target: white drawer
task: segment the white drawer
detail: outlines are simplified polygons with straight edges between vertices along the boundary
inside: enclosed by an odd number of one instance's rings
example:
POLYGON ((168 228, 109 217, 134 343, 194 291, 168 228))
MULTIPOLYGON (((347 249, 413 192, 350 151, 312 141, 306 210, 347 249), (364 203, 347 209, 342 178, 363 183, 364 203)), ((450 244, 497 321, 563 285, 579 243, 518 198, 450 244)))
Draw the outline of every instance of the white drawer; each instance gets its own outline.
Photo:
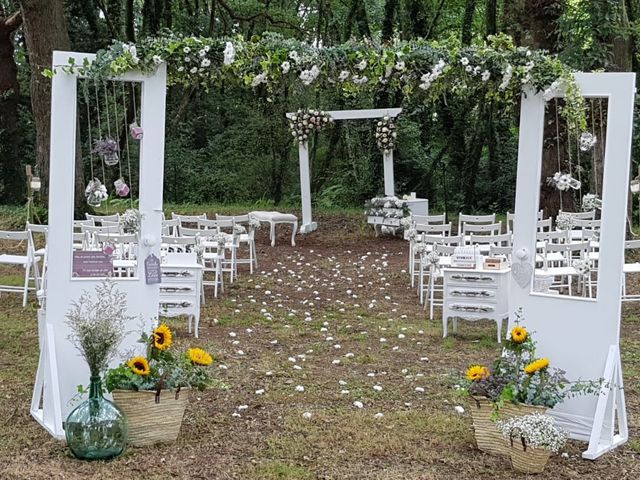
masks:
POLYGON ((367 222, 370 224, 382 224, 384 219, 384 217, 376 216, 368 216, 367 218, 367 222))
POLYGON ((185 281, 190 282, 197 278, 200 270, 190 269, 174 269, 162 267, 162 283, 171 282, 180 282, 184 283, 185 281))
POLYGON ((495 301, 496 295, 496 290, 489 288, 473 288, 459 287, 451 286, 448 291, 448 296, 455 299, 468 299, 488 301, 495 301))
POLYGON ((479 273, 472 271, 467 272, 463 272, 447 273, 449 283, 460 285, 471 285, 494 286, 498 284, 498 279, 496 275, 485 273, 479 273))
POLYGON ((191 296, 196 294, 197 285, 195 282, 191 284, 177 283, 164 283, 163 281, 159 288, 161 299, 162 297, 183 296, 191 296))
POLYGON ((459 314, 463 315, 470 314, 493 314, 495 311, 495 305, 490 304, 478 303, 451 302, 448 306, 449 311, 454 314, 459 314))

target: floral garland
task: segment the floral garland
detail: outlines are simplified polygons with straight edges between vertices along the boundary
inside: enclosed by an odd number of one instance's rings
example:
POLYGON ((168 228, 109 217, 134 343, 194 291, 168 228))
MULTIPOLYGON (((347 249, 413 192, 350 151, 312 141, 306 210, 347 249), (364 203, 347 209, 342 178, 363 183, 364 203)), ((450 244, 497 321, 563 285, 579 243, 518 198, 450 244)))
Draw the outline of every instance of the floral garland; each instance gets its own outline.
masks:
POLYGON ((289 117, 289 126, 292 134, 295 140, 300 143, 303 143, 307 141, 310 134, 314 132, 319 132, 333 123, 333 118, 329 115, 322 111, 310 109, 304 110, 300 109, 289 117))
POLYGON ((490 36, 485 44, 461 47, 455 42, 431 42, 420 39, 405 41, 396 38, 384 44, 376 40, 349 41, 345 44, 321 48, 308 43, 267 32, 257 40, 246 40, 240 37, 220 39, 171 35, 145 39, 136 45, 115 41, 108 49, 97 52, 95 61, 77 65, 71 57, 66 65, 58 65, 44 73, 50 77, 57 69, 76 72, 94 80, 117 76, 135 70, 150 74, 163 62, 167 63, 169 85, 200 86, 206 89, 212 86, 233 84, 256 89, 266 89, 269 102, 287 85, 299 89, 319 86, 336 89, 347 98, 363 92, 375 92, 389 88, 401 90, 407 102, 416 96, 418 101, 436 101, 448 93, 457 94, 467 92, 488 91, 494 96, 509 100, 514 107, 523 89, 531 88, 549 98, 563 94, 565 102, 561 113, 572 130, 583 132, 586 128, 586 107, 572 69, 554 56, 542 51, 515 46, 511 38, 505 35, 490 36))
POLYGON ((383 119, 377 122, 375 135, 378 148, 386 154, 395 149, 395 142, 397 135, 395 122, 390 117, 386 116, 383 119))

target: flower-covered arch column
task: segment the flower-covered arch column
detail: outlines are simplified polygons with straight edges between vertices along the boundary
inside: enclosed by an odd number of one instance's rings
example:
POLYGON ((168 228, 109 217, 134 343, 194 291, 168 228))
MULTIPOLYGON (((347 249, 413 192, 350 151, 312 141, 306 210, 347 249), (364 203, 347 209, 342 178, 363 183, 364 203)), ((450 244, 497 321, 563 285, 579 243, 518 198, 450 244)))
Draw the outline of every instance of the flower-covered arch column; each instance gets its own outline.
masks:
MULTIPOLYGON (((302 210, 302 225, 300 229, 300 233, 308 233, 317 229, 317 223, 312 221, 311 189, 308 144, 305 132, 297 132, 292 124, 292 132, 299 143, 300 182, 302 210)), ((331 121, 342 120, 383 119, 393 119, 401 113, 402 108, 346 110, 319 112, 325 117, 329 117, 331 121)), ((378 144, 383 151, 384 179, 384 190, 386 196, 394 196, 393 143, 384 144, 378 136, 378 144)), ((285 114, 291 123, 295 122, 300 112, 290 112, 285 114)), ((386 128, 382 124, 378 130, 386 128)))

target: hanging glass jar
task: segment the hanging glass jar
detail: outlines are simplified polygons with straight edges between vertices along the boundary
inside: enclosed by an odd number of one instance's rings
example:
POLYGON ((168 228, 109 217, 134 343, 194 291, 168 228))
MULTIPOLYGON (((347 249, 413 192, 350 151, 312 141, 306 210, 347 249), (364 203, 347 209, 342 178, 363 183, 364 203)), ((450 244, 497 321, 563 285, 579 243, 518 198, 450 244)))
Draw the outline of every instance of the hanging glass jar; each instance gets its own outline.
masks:
POLYGON ((89 399, 78 406, 68 416, 64 426, 67 443, 73 454, 80 459, 87 460, 108 459, 118 456, 125 450, 127 439, 127 422, 124 413, 113 403, 103 397, 101 376, 91 376, 90 383, 89 399))
POLYGON ((114 182, 116 193, 119 197, 126 197, 129 193, 130 189, 122 177, 121 177, 114 182))
POLYGON ((41 182, 40 177, 36 176, 32 176, 30 182, 30 186, 31 190, 36 192, 41 190, 41 182))
POLYGON ((98 178, 93 178, 88 184, 85 190, 85 196, 87 200, 88 205, 95 207, 99 207, 102 201, 105 201, 108 197, 106 188, 98 178))
POLYGON ((136 122, 129 124, 130 135, 134 140, 138 140, 142 139, 143 135, 143 129, 136 122))
POLYGON ((120 150, 118 142, 114 139, 110 137, 104 137, 106 138, 99 139, 94 142, 94 147, 93 152, 99 155, 102 159, 106 165, 111 166, 116 165, 119 161, 119 152, 120 150))

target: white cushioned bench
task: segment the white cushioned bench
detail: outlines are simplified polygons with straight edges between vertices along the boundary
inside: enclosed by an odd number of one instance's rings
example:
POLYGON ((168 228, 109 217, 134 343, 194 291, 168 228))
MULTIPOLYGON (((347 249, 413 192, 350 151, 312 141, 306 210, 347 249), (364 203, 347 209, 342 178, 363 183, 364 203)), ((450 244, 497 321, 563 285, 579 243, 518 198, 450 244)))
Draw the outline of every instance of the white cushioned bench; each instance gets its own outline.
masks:
POLYGON ((295 247, 295 237, 298 227, 298 220, 296 216, 292 214, 284 214, 279 212, 263 211, 253 211, 248 214, 261 222, 268 222, 270 225, 270 233, 271 245, 275 247, 276 241, 276 225, 281 224, 290 224, 292 228, 291 244, 295 247))

